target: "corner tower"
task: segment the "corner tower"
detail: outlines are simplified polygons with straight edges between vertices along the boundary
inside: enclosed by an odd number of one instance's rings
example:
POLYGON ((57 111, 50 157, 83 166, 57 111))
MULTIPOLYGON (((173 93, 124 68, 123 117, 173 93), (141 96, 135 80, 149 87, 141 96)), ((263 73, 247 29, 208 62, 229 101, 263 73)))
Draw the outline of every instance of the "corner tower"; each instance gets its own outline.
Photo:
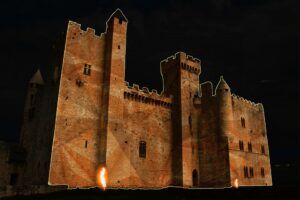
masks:
POLYGON ((127 19, 120 9, 117 9, 110 17, 107 22, 106 42, 105 51, 105 68, 104 73, 103 96, 102 111, 103 109, 103 120, 104 124, 100 133, 100 165, 106 166, 109 176, 108 187, 120 187, 120 180, 123 180, 121 184, 129 185, 129 182, 124 181, 130 174, 129 166, 130 164, 129 156, 130 152, 129 146, 124 142, 127 136, 124 134, 123 121, 123 104, 124 98, 125 76, 125 65, 126 45, 127 19), (115 159, 119 158, 119 165, 115 166, 115 159))
POLYGON ((187 55, 182 52, 178 52, 174 56, 162 61, 161 64, 161 72, 163 79, 163 94, 168 95, 172 95, 174 98, 172 113, 172 125, 173 141, 172 145, 173 151, 172 165, 173 181, 173 185, 182 186, 198 186, 198 160, 197 151, 193 151, 197 149, 197 136, 195 124, 196 120, 196 116, 195 109, 193 109, 193 97, 198 93, 199 87, 199 77, 201 70, 200 60, 187 55))

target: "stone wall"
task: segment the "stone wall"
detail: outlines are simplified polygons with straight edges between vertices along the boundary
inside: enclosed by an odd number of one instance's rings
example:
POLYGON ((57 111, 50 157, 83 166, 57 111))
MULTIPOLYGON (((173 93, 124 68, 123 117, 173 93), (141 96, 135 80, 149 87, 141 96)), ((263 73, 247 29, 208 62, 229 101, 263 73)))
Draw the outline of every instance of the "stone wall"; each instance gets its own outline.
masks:
POLYGON ((264 117, 264 112, 262 104, 256 104, 235 95, 233 95, 232 98, 234 127, 231 135, 229 139, 230 159, 231 180, 232 184, 237 178, 240 185, 272 185, 272 181, 270 163, 269 150, 266 130, 266 126, 264 117), (250 178, 244 177, 244 167, 253 168, 254 172, 254 176, 250 178), (240 150, 239 145, 239 141, 243 141, 244 150, 240 150), (251 143, 252 151, 248 149, 248 143, 251 143), (264 178, 261 174, 261 168, 264 168, 264 178), (245 126, 241 123, 243 118, 245 121, 245 126), (264 149, 264 154, 262 151, 262 144, 264 149))

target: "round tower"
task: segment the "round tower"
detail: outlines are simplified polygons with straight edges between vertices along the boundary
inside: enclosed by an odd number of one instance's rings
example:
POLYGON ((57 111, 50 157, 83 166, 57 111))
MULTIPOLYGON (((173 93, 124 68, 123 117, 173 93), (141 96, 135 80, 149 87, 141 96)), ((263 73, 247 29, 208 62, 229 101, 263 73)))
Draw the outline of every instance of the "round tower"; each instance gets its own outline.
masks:
POLYGON ((217 100, 218 116, 219 128, 219 132, 221 136, 229 136, 227 135, 231 132, 233 125, 233 120, 232 101, 230 88, 226 82, 223 78, 223 76, 221 76, 215 92, 217 100))

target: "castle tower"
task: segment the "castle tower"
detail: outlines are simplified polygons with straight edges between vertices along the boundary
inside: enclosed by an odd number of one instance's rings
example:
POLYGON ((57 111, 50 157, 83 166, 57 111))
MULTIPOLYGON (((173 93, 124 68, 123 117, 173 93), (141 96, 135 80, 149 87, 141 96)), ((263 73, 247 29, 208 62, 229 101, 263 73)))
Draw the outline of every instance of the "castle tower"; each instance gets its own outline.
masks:
POLYGON ((163 83, 164 89, 163 94, 168 95, 172 95, 174 98, 172 114, 173 149, 172 170, 174 180, 173 181, 173 185, 187 186, 188 187, 198 185, 198 172, 199 174, 198 165, 197 146, 196 119, 195 109, 193 109, 193 97, 198 93, 199 77, 201 69, 199 60, 191 57, 182 52, 180 52, 175 54, 174 58, 169 58, 161 62, 161 70, 163 78, 163 83))
POLYGON ((230 88, 226 82, 223 78, 223 76, 221 76, 218 84, 216 87, 216 92, 215 90, 217 100, 218 114, 219 132, 221 136, 228 136, 233 127, 233 117, 232 104, 232 100, 230 88))
POLYGON ((123 123, 123 108, 125 80, 125 66, 126 44, 127 20, 121 10, 117 9, 110 17, 107 22, 105 65, 103 96, 103 102, 102 107, 104 112, 103 119, 104 123, 103 132, 100 133, 100 165, 105 165, 107 168, 109 176, 108 181, 108 187, 119 187, 120 185, 129 185, 129 179, 119 182, 130 176, 130 172, 129 168, 130 162, 129 156, 130 152, 129 145, 125 143, 127 135, 124 134, 123 123), (115 160, 117 154, 120 159, 119 165, 115 165, 114 158, 115 160), (109 146, 109 150, 105 148, 109 146))
POLYGON ((35 108, 36 102, 36 96, 41 86, 44 85, 44 81, 41 74, 40 70, 38 69, 34 74, 30 80, 28 84, 27 92, 24 106, 23 123, 21 131, 21 136, 20 140, 21 144, 22 145, 26 148, 31 142, 31 140, 27 134, 26 136, 26 134, 28 127, 28 123, 30 123, 34 116, 36 107, 35 108))
POLYGON ((217 145, 217 154, 215 154, 216 162, 215 160, 216 170, 216 174, 218 178, 216 185, 231 186, 230 180, 230 176, 229 155, 228 151, 229 149, 229 138, 231 138, 231 134, 233 130, 233 115, 232 100, 230 88, 222 76, 221 76, 218 84, 215 91, 216 99, 216 119, 217 123, 215 141, 217 145))

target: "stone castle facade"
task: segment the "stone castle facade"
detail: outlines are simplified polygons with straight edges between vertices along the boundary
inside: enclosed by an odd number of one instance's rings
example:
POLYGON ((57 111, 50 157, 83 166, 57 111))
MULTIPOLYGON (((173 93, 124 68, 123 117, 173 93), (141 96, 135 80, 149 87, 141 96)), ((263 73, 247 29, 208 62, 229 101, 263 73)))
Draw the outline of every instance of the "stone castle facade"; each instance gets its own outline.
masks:
POLYGON ((48 79, 43 78, 39 71, 30 79, 26 101, 20 145, 11 149, 7 143, 0 144, 1 179, 0 185, 67 185, 71 188, 84 188, 96 186, 96 174, 100 166, 106 166, 108 173, 108 187, 134 187, 155 188, 171 186, 196 187, 229 187, 237 184, 241 186, 271 186, 272 182, 268 144, 263 104, 256 104, 231 93, 230 87, 222 77, 214 90, 211 82, 198 83, 201 70, 201 62, 197 59, 180 52, 160 62, 163 90, 160 94, 155 90, 150 91, 145 87, 140 88, 135 84, 131 85, 125 81, 125 66, 127 19, 118 8, 107 21, 107 30, 99 36, 95 35, 95 29, 82 30, 79 24, 70 21, 68 25, 62 67, 54 69, 48 79))

